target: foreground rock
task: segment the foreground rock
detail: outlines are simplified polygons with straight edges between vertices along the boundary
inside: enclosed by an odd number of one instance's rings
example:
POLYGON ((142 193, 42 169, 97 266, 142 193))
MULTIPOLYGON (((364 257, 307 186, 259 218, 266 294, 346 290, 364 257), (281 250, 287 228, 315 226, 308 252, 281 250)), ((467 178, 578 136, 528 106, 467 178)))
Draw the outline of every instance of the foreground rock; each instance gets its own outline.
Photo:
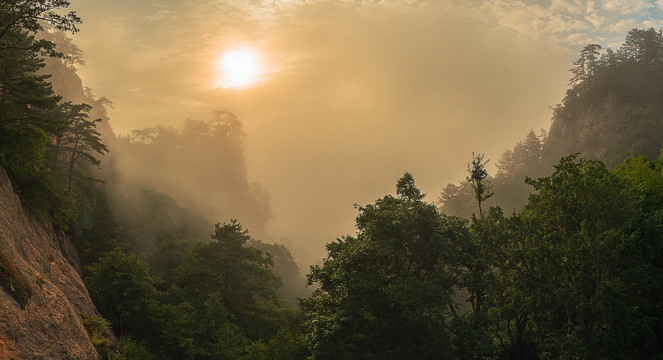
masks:
POLYGON ((0 268, 0 276, 4 275, 8 279, 7 272, 13 271, 16 277, 12 277, 13 282, 0 288, 0 359, 97 359, 98 355, 83 324, 83 317, 95 316, 97 312, 81 279, 77 266, 76 253, 68 239, 63 234, 57 234, 51 226, 42 224, 23 209, 4 170, 0 167, 0 256, 5 256, 4 269, 0 268), (25 288, 22 297, 17 294, 23 284, 25 288))

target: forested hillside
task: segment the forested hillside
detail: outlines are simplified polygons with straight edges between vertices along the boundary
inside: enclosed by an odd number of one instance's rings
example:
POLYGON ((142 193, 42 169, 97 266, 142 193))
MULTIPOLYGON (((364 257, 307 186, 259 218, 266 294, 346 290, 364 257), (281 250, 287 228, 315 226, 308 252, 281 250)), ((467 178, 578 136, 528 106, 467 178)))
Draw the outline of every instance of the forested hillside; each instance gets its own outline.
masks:
MULTIPOLYGON (((327 245, 328 254, 323 265, 312 269, 308 279, 321 287, 302 304, 313 359, 359 358, 364 359, 539 359, 596 358, 608 359, 655 358, 661 355, 663 283, 663 247, 661 209, 663 205, 663 157, 653 161, 643 157, 630 158, 611 172, 600 161, 586 161, 570 155, 556 164, 554 174, 529 182, 537 192, 519 212, 507 217, 498 206, 468 220, 438 212, 434 204, 426 203, 409 173, 398 181, 396 197, 388 195, 358 210, 358 235, 345 237, 327 245)), ((488 178, 479 176, 472 181, 485 183, 488 178)))
MULTIPOLYGON (((491 159, 496 166, 497 172, 492 178, 494 195, 487 204, 500 206, 508 212, 523 207, 532 188, 524 183, 526 175, 533 178, 550 174, 553 170, 552 165, 568 154, 580 153, 583 158, 601 160, 612 168, 626 159, 632 153, 653 158, 657 156, 663 143, 663 96, 663 38, 660 31, 650 28, 630 30, 622 46, 617 49, 603 49, 599 44, 591 44, 584 47, 570 70, 571 74, 570 86, 562 102, 554 108, 550 130, 530 131, 525 139, 506 151, 497 159, 491 159)), ((445 213, 467 217, 477 211, 470 185, 466 180, 458 184, 448 184, 438 200, 445 213)))
MULTIPOLYGON (((83 56, 65 33, 76 31, 80 20, 65 1, 0 1, 0 162, 30 216, 12 201, 12 210, 4 215, 0 251, 1 305, 22 315, 41 336, 48 332, 32 315, 47 317, 44 303, 60 289, 53 284, 83 278, 98 315, 81 287, 80 318, 53 305, 54 318, 73 324, 79 346, 62 346, 67 339, 49 337, 42 354, 59 354, 72 347, 65 357, 89 358, 92 352, 105 359, 392 359, 656 359, 663 355, 663 164, 661 119, 663 111, 663 31, 632 29, 623 46, 615 51, 588 44, 573 65, 570 89, 555 111, 551 131, 532 132, 496 161, 498 173, 491 178, 486 168, 489 159, 473 153, 464 183, 446 186, 439 204, 428 203, 409 172, 397 180, 395 193, 357 208, 356 233, 327 243, 327 255, 307 275, 312 295, 301 289, 299 269, 286 246, 261 241, 271 214, 268 190, 248 179, 244 157, 245 137, 240 120, 230 111, 214 112, 209 120, 188 120, 181 129, 160 125, 115 138, 106 111, 111 102, 84 89, 75 71, 83 56), (43 250, 36 248, 35 234, 6 237, 29 220, 11 221, 19 211, 22 219, 33 216, 56 236, 41 238, 43 250), (54 265, 66 270, 51 273, 54 265)), ((16 342, 30 343, 22 321, 3 315, 3 322, 13 322, 0 337, 0 355, 16 356, 16 342)))
MULTIPOLYGON (((264 235, 264 225, 270 215, 268 192, 257 183, 249 185, 244 164, 242 123, 230 112, 218 112, 211 121, 189 121, 183 131, 162 127, 135 132, 133 137, 115 139, 106 110, 111 101, 93 95, 76 74, 76 66, 82 64, 82 54, 65 32, 76 32, 80 19, 72 12, 64 16, 58 13, 67 7, 68 2, 21 1, 0 3, 0 60, 2 101, 0 111, 0 165, 5 168, 24 204, 44 223, 49 223, 73 240, 80 256, 84 281, 99 311, 107 320, 96 322, 90 335, 100 355, 113 358, 255 358, 276 351, 285 360, 301 349, 300 335, 293 335, 298 326, 295 296, 305 296, 304 280, 287 248, 253 239, 233 217, 240 217, 264 235), (99 335, 110 329, 120 336, 120 344, 99 335)), ((3 263, 2 274, 10 274, 7 292, 19 291, 17 280, 3 263)))
MULTIPOLYGON (((233 113, 226 111, 216 111, 209 120, 187 120, 181 130, 164 126, 134 130, 131 135, 120 137, 113 148, 112 160, 113 180, 112 189, 114 195, 125 196, 134 194, 124 194, 136 189, 148 189, 171 196, 178 204, 210 219, 237 218, 251 227, 255 233, 265 236, 265 226, 271 215, 269 192, 257 182, 250 183, 247 176, 244 154, 246 135, 243 131, 241 122, 233 113)), ((123 213, 121 204, 113 203, 119 214, 123 213)))
POLYGON ((308 282, 320 286, 302 305, 312 359, 358 358, 365 359, 561 359, 574 358, 639 359, 660 357, 663 317, 663 234, 661 224, 663 165, 659 128, 663 66, 663 31, 633 29, 620 49, 600 54, 598 45, 587 45, 574 65, 571 86, 555 113, 550 131, 532 132, 497 161, 498 174, 490 178, 486 169, 489 160, 479 153, 472 156, 466 180, 459 185, 448 184, 440 197, 441 209, 425 201, 409 173, 397 182, 396 196, 388 195, 369 205, 358 207, 357 235, 344 237, 326 246, 328 254, 321 266, 313 267, 308 282))

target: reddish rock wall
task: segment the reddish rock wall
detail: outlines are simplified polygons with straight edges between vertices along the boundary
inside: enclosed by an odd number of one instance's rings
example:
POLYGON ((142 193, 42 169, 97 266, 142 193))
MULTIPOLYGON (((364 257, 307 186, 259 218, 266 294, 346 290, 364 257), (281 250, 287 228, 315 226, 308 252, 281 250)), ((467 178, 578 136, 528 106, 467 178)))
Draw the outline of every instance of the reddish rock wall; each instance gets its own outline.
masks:
POLYGON ((0 287, 0 359, 97 359, 98 355, 83 325, 81 315, 92 316, 97 313, 78 272, 75 251, 69 241, 64 235, 56 233, 52 227, 40 223, 23 209, 4 170, 0 168, 0 251, 12 261, 17 271, 25 278, 32 289, 32 294, 23 309, 8 292, 0 287))

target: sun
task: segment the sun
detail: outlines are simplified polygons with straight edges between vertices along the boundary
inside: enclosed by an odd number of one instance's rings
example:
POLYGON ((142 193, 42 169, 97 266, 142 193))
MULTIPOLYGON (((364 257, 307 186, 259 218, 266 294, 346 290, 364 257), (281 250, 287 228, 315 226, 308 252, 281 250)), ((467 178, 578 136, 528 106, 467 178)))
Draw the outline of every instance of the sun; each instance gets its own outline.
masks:
POLYGON ((248 87, 258 83, 261 72, 261 66, 257 56, 253 51, 246 49, 238 49, 226 53, 219 59, 217 64, 219 72, 219 76, 217 81, 217 85, 226 88, 238 89, 248 87))

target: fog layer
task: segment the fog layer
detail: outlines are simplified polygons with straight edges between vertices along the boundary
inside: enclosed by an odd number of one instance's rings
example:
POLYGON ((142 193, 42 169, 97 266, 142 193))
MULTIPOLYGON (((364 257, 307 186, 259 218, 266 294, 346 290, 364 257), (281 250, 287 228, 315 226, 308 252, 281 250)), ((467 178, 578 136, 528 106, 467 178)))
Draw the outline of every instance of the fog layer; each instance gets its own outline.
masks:
MULTIPOLYGON (((617 13, 632 14, 634 25, 643 22, 636 11, 660 11, 653 5, 635 9, 619 9, 620 1, 612 1, 613 8, 598 5, 591 8, 589 2, 540 1, 515 7, 504 1, 444 2, 415 2, 417 6, 399 2, 322 2, 165 1, 146 3, 116 1, 76 0, 72 5, 86 21, 75 40, 86 54, 86 64, 80 72, 86 84, 113 101, 115 107, 110 113, 112 126, 119 135, 158 124, 181 128, 187 118, 206 119, 216 110, 232 111, 243 125, 247 138, 245 151, 249 181, 258 181, 270 192, 273 218, 265 230, 273 239, 290 238, 295 255, 306 264, 323 257, 323 244, 353 231, 354 203, 366 204, 393 190, 395 182, 405 171, 410 171, 432 202, 445 184, 462 179, 473 150, 494 159, 533 129, 549 128, 550 110, 561 99, 569 77, 567 71, 576 49, 561 48, 559 40, 578 42, 611 37, 594 31, 617 13), (265 69, 261 83, 241 91, 213 88, 218 57, 240 45, 256 50, 265 69)), ((198 189, 183 182, 180 189, 191 198, 206 198, 198 189)), ((199 159, 200 166, 223 166, 199 159)))

